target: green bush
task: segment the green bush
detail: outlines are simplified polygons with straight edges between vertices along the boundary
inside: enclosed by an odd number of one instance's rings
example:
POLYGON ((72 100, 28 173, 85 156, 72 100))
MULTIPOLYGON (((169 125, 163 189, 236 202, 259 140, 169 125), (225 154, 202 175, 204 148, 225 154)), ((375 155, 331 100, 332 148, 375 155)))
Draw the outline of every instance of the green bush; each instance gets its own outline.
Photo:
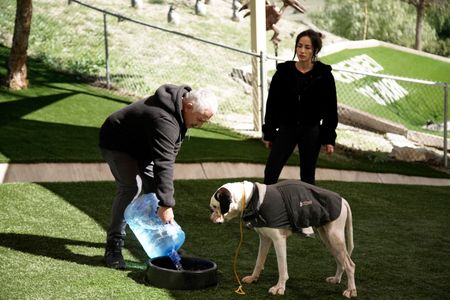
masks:
MULTIPOLYGON (((375 39, 400 45, 412 48, 415 43, 416 12, 413 6, 400 1, 368 0, 368 26, 366 39, 375 39)), ((364 11, 364 1, 344 0, 326 0, 326 9, 311 16, 317 26, 340 36, 353 40, 359 40, 363 39, 364 25, 365 16, 364 11)), ((435 30, 426 22, 424 21, 422 35, 422 44, 424 49, 436 49, 437 39, 435 30)))

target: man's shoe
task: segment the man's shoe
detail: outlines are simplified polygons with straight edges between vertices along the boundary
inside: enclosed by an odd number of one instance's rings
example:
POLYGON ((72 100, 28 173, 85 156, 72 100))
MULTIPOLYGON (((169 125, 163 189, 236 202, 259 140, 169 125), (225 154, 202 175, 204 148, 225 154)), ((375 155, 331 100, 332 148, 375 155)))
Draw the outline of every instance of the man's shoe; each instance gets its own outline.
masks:
POLYGON ((110 268, 121 269, 125 269, 126 265, 122 254, 122 250, 124 243, 124 241, 120 239, 114 239, 116 240, 111 240, 107 241, 104 258, 105 264, 106 266, 110 268))

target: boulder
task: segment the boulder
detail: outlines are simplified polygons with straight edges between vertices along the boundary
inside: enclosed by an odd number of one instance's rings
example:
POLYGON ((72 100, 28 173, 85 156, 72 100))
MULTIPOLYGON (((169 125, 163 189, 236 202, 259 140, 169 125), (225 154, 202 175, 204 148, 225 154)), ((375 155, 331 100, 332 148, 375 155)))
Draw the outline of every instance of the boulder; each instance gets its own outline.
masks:
POLYGON ((380 133, 394 133, 406 136, 408 130, 402 125, 370 114, 356 109, 344 104, 339 104, 338 108, 339 122, 348 125, 380 133))
POLYGON ((390 155, 396 159, 401 161, 412 162, 425 162, 434 164, 438 164, 442 159, 440 155, 430 149, 424 148, 420 148, 404 147, 394 146, 390 155))

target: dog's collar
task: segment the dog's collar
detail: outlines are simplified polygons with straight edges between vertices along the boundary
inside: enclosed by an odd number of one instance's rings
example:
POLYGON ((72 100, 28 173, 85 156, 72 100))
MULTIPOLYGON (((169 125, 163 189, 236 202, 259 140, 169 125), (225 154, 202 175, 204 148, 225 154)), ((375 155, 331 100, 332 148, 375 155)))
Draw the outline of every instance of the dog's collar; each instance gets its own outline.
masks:
POLYGON ((267 188, 267 185, 258 183, 259 182, 255 182, 254 185, 254 189, 258 189, 257 190, 259 194, 258 199, 257 209, 259 210, 262 204, 265 197, 266 192, 267 188))
POLYGON ((261 215, 259 212, 259 198, 260 200, 259 190, 255 183, 254 185, 253 183, 253 191, 252 196, 249 201, 242 213, 241 217, 246 223, 251 224, 252 227, 260 227, 264 226, 267 222, 266 221, 261 215))

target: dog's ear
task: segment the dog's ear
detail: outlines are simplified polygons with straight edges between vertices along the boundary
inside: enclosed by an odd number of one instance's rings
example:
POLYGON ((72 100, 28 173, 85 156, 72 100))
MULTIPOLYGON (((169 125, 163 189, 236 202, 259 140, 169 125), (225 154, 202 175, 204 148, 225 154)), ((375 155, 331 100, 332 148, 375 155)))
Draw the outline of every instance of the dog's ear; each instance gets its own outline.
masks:
POLYGON ((223 187, 222 187, 218 189, 215 194, 214 197, 220 204, 220 210, 222 215, 228 213, 230 206, 231 202, 231 198, 232 196, 229 190, 223 187))

